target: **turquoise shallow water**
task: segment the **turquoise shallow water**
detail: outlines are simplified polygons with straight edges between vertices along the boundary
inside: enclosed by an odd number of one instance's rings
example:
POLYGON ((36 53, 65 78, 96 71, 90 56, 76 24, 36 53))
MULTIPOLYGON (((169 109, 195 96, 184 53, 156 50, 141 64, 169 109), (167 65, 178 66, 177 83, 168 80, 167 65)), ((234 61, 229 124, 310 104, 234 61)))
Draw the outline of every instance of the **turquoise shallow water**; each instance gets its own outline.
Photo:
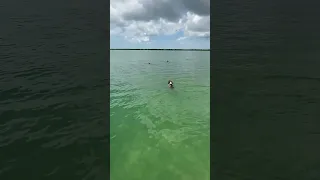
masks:
POLYGON ((143 179, 164 180, 204 180, 209 179, 209 168, 210 150, 209 136, 210 112, 210 73, 209 69, 210 59, 210 52, 184 51, 111 51, 111 83, 111 102, 110 106, 111 120, 111 180, 139 180, 143 179), (167 87, 168 78, 173 80, 175 86, 173 90, 167 87))

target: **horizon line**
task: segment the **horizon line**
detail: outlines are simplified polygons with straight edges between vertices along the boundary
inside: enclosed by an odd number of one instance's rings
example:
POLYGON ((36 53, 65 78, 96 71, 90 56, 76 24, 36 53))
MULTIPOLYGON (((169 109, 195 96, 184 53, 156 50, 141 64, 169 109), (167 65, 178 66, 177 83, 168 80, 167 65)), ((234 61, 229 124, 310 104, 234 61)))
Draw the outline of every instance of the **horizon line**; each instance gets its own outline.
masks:
POLYGON ((189 50, 194 51, 210 51, 210 49, 180 49, 176 48, 178 49, 172 48, 110 48, 110 50, 187 50, 191 51, 189 50))

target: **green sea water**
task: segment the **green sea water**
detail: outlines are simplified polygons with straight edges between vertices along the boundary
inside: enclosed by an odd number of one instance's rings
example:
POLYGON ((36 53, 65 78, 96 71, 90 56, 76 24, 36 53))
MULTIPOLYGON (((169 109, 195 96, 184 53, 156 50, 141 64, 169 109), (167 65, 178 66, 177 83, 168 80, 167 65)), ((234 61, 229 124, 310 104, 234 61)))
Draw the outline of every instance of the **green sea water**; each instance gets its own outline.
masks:
POLYGON ((110 127, 111 135, 110 150, 111 180, 208 180, 210 176, 210 87, 210 51, 142 51, 110 50, 110 92, 110 127), (167 83, 170 78, 174 83, 175 89, 168 88, 167 83))

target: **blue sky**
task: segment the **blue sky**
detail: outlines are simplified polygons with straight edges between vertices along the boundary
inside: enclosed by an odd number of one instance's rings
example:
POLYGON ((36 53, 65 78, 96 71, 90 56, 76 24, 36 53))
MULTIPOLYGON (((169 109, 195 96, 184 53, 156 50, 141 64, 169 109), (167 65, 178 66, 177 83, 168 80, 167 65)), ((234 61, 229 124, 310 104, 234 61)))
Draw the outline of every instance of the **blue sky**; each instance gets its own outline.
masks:
POLYGON ((180 48, 184 49, 193 48, 199 49, 210 48, 210 17, 209 0, 205 0, 197 2, 190 0, 173 1, 163 0, 123 0, 119 1, 115 0, 111 0, 110 9, 110 48, 180 48))
POLYGON ((110 36, 110 47, 113 48, 165 48, 175 48, 180 49, 178 48, 185 49, 209 49, 210 47, 210 42, 208 39, 202 38, 196 38, 182 39, 184 38, 183 31, 179 32, 178 32, 171 35, 159 35, 149 38, 151 39, 147 42, 135 42, 127 40, 127 39, 120 35, 116 35, 110 36))

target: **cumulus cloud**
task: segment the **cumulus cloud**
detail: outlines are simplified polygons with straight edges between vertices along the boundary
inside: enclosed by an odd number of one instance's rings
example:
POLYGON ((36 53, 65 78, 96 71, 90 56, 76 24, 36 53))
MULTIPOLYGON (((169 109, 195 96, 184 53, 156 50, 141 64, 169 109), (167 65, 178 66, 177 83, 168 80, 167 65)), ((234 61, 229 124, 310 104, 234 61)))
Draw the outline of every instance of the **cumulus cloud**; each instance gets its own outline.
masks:
POLYGON ((191 37, 202 37, 206 38, 210 37, 210 0, 111 0, 110 5, 110 31, 111 35, 117 35, 122 36, 131 41, 144 42, 149 41, 152 36, 163 35, 168 35, 176 33, 178 31, 184 31, 184 38, 178 39, 181 40, 191 37))

